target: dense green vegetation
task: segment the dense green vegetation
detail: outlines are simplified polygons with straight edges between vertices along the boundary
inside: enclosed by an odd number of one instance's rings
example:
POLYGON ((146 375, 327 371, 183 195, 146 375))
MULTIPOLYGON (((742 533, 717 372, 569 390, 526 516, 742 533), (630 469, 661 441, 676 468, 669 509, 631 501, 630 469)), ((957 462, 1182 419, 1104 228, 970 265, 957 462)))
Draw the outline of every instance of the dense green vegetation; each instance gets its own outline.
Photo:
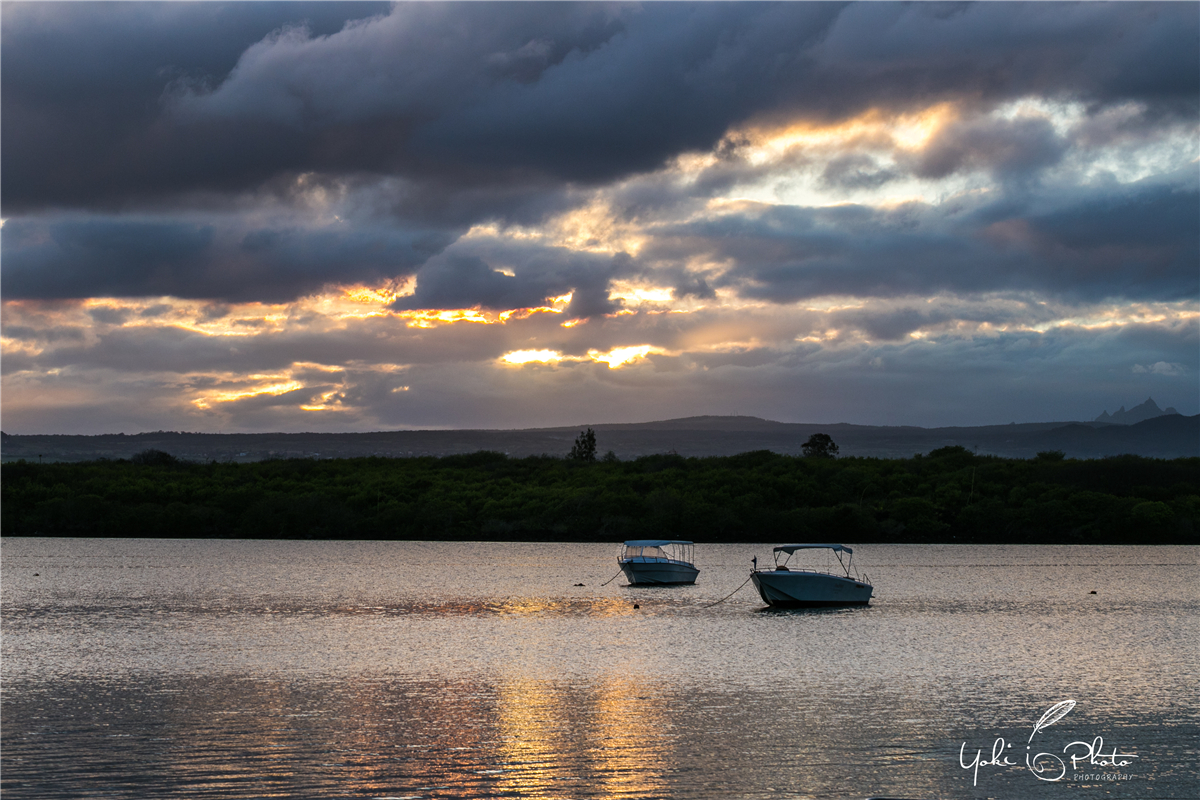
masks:
POLYGON ((3 535, 158 537, 306 538, 611 541, 654 536, 709 542, 766 541, 1097 543, 1198 543, 1197 522, 1200 515, 1200 458, 1157 460, 1131 456, 1075 461, 1053 452, 1028 460, 978 456, 958 446, 907 459, 791 457, 764 451, 729 457, 699 458, 659 455, 627 461, 508 457, 488 452, 440 458, 265 461, 247 464, 184 464, 163 453, 145 452, 132 460, 50 464, 12 463, 2 466, 3 535))

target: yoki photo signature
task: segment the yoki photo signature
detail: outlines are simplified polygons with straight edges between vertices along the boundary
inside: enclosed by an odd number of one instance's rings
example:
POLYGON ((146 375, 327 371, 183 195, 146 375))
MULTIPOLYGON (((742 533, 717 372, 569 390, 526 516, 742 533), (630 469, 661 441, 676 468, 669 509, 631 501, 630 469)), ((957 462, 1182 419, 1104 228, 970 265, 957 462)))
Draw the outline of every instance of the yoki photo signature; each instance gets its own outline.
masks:
MULTIPOLYGON (((1035 752, 1034 738, 1046 728, 1062 719, 1076 706, 1076 701, 1068 699, 1051 706, 1042 716, 1034 727, 1025 747, 1024 766, 1038 780, 1050 782, 1062 781, 1071 770, 1073 781, 1099 781, 1132 780, 1132 775, 1115 769, 1131 765, 1140 756, 1121 752, 1114 746, 1107 750, 1102 736, 1096 736, 1090 741, 1077 740, 1069 743, 1061 749, 1062 757, 1051 752, 1035 752), (1080 767, 1090 771, 1081 773, 1080 767)), ((973 787, 978 785, 980 768, 993 767, 1009 768, 1021 766, 1019 755, 1011 752, 1013 745, 1001 737, 996 737, 989 757, 984 757, 982 749, 977 750, 973 759, 967 760, 965 740, 960 747, 959 765, 964 769, 972 771, 973 787)))

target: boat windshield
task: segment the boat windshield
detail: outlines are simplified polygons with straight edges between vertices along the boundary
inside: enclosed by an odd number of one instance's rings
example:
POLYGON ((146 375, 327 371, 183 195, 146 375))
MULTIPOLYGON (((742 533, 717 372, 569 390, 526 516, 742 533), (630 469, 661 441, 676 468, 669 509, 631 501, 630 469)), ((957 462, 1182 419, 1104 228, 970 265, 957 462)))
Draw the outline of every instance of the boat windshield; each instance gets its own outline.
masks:
POLYGON ((657 540, 632 540, 624 543, 621 558, 625 560, 634 559, 641 561, 678 561, 688 563, 692 562, 693 543, 685 541, 657 540))
POLYGON ((669 557, 662 548, 657 546, 627 546, 624 551, 624 557, 629 558, 665 559, 669 557))

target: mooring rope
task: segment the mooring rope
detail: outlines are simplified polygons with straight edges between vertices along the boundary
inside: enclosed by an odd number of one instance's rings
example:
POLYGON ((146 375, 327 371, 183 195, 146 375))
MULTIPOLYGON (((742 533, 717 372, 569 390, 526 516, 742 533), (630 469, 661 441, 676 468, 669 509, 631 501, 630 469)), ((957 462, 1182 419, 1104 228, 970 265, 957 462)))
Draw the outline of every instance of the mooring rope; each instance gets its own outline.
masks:
POLYGON ((731 597, 735 594, 748 583, 749 583, 752 577, 752 576, 746 579, 740 586, 728 595, 722 599, 704 606, 706 608, 711 607, 723 602, 731 597))
POLYGON ((614 576, 600 585, 605 586, 623 573, 620 569, 614 576))

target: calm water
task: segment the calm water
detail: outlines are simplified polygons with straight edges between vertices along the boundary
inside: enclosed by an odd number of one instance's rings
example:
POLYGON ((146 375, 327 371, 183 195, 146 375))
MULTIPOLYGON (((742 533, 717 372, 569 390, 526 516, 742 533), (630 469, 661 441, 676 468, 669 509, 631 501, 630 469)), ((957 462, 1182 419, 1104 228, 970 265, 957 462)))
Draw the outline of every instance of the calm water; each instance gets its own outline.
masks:
POLYGON ((868 609, 766 612, 750 585, 714 606, 746 579, 752 555, 770 560, 770 545, 697 545, 697 586, 635 590, 614 579, 616 545, 6 539, 2 543, 2 737, 0 785, 6 800, 35 797, 692 798, 1200 798, 1197 656, 1200 651, 1200 548, 862 545, 854 555, 877 589, 868 609), (1041 782, 1025 765, 1026 746, 1065 760, 1062 780, 1041 782), (1045 711, 1067 699, 1076 705, 1028 740, 1045 711))

